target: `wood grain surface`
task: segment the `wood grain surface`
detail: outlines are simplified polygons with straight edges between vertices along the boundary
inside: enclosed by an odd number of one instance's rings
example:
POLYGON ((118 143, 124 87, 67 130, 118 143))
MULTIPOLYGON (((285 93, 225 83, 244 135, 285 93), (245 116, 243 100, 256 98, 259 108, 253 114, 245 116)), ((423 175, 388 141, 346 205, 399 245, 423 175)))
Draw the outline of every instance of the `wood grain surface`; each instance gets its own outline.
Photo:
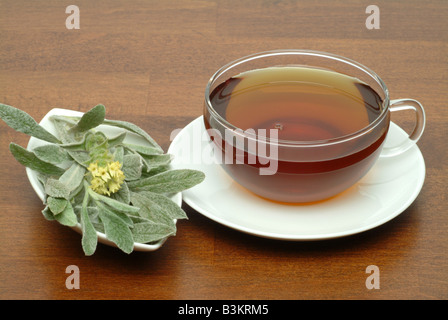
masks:
MULTIPOLYGON (((16 132, 0 122, 0 299, 318 299, 448 299, 447 137, 448 41, 448 2, 444 0, 374 1, 380 9, 380 29, 368 30, 365 25, 367 1, 335 0, 270 1, 253 0, 207 1, 203 0, 137 1, 73 1, 80 9, 80 29, 68 30, 65 25, 67 2, 54 0, 40 1, 0 0, 0 102, 21 108, 38 120, 54 107, 86 111, 98 103, 105 104, 109 118, 131 121, 143 127, 167 150, 171 130, 183 127, 202 114, 204 89, 209 77, 222 65, 242 56, 265 50, 292 48, 326 51, 351 58, 375 70, 389 87, 392 98, 415 98, 424 105, 427 116, 426 130, 418 144, 426 162, 426 180, 419 196, 400 216, 380 227, 357 235, 335 240, 311 242, 289 242, 259 238, 230 229, 210 220, 184 204, 189 220, 178 222, 178 235, 169 239, 160 250, 150 253, 135 252, 127 255, 111 247, 99 245, 94 256, 84 257, 79 235, 66 227, 46 221, 41 214, 43 206, 28 182, 24 168, 16 162, 8 151, 11 140, 25 147, 29 137, 16 132), (68 265, 77 265, 80 271, 80 289, 67 290, 65 283, 68 265), (380 289, 366 289, 366 268, 375 264, 380 270, 380 289)), ((403 118, 402 125, 407 126, 412 119, 403 118)))

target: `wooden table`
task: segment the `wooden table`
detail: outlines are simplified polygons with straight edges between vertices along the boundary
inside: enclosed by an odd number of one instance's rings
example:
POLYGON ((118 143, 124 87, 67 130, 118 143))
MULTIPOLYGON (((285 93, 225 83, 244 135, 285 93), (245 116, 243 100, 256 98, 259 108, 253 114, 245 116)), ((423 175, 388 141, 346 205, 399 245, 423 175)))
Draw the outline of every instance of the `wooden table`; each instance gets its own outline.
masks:
MULTIPOLYGON (((246 54, 281 48, 299 48, 330 52, 351 58, 375 70, 388 85, 392 98, 416 98, 426 107, 427 128, 418 145, 424 156, 427 170, 425 183, 417 200, 399 216, 386 224, 361 234, 335 240, 311 242, 289 242, 260 238, 233 230, 212 221, 184 204, 189 220, 178 222, 178 236, 170 238, 160 250, 150 253, 134 252, 129 256, 111 247, 99 245, 94 256, 84 257, 78 233, 42 218, 43 205, 28 182, 24 168, 9 154, 8 145, 11 140, 25 147, 29 138, 0 123, 0 298, 5 299, 384 299, 448 299, 447 166, 447 109, 448 3, 444 0, 414 1, 375 1, 380 10, 380 29, 366 29, 366 2, 353 0, 260 1, 256 0, 177 1, 73 1, 80 8, 80 29, 66 29, 67 4, 56 0, 38 1, 0 0, 0 102, 21 108, 39 120, 52 108, 57 107, 86 111, 98 103, 105 104, 109 118, 131 121, 145 128, 167 150, 171 131, 183 127, 202 114, 204 88, 210 76, 222 65, 246 54), (366 267, 375 264, 380 270, 380 289, 366 289, 366 267), (80 272, 80 289, 66 289, 66 267, 77 265, 80 272)), ((404 118, 403 127, 411 121, 404 118)))

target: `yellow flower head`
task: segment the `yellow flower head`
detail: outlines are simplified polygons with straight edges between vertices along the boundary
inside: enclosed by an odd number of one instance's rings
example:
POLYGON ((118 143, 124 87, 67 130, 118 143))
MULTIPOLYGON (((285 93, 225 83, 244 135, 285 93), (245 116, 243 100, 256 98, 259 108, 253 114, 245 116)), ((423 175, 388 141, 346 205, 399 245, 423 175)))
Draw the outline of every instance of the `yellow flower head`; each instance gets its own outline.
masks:
POLYGON ((92 174, 92 175, 96 176, 97 174, 98 167, 98 163, 96 162, 93 163, 93 162, 89 165, 88 169, 92 174))
POLYGON ((120 189, 121 185, 113 180, 109 181, 108 185, 108 189, 111 193, 115 193, 116 192, 120 189))
POLYGON ((105 166, 98 166, 98 163, 96 162, 89 165, 88 169, 92 178, 90 187, 97 193, 105 195, 109 195, 118 191, 123 183, 125 178, 124 173, 120 170, 121 166, 120 162, 116 161, 114 162, 110 162, 105 166))
POLYGON ((108 169, 111 177, 117 177, 123 174, 121 170, 121 166, 119 162, 117 161, 109 163, 108 164, 108 169))
POLYGON ((104 187, 105 183, 101 178, 95 177, 91 180, 91 187, 94 189, 96 189, 104 187))
POLYGON ((106 182, 111 178, 109 173, 107 167, 99 167, 97 171, 97 176, 100 177, 106 182))

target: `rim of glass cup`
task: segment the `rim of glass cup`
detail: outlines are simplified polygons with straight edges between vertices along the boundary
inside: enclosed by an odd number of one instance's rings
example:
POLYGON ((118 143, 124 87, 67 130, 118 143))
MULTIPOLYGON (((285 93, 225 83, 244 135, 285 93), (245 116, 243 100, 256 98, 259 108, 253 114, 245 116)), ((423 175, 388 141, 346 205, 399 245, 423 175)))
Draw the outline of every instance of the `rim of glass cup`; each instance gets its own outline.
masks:
POLYGON ((258 138, 233 125, 216 112, 213 107, 210 100, 210 89, 212 85, 219 76, 234 67, 243 63, 260 58, 279 55, 303 55, 327 58, 342 62, 357 68, 374 79, 384 92, 383 109, 376 119, 367 126, 355 132, 335 138, 325 140, 303 141, 286 140, 278 139, 272 141, 268 138, 263 136, 262 139, 267 143, 275 143, 278 145, 294 147, 315 147, 324 146, 347 142, 362 136, 373 130, 377 126, 378 126, 388 113, 390 101, 389 96, 389 91, 386 85, 383 81, 374 71, 363 65, 355 61, 345 57, 330 53, 318 51, 294 49, 289 49, 285 50, 274 50, 261 52, 245 56, 235 60, 225 65, 216 71, 208 81, 205 92, 205 101, 207 109, 215 119, 224 127, 233 131, 235 135, 239 135, 249 139, 259 140, 258 138))

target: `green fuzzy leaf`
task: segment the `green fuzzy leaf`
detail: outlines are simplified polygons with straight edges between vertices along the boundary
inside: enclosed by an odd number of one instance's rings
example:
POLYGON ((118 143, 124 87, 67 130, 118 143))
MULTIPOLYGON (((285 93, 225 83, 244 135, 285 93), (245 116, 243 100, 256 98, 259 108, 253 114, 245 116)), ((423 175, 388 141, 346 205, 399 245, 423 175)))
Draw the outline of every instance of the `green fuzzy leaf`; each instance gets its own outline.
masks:
POLYGON ((141 243, 145 243, 157 241, 161 240, 169 236, 175 235, 176 229, 171 226, 162 223, 148 222, 142 222, 140 223, 136 223, 132 229, 133 238, 135 242, 141 243))
POLYGON ((138 214, 139 208, 134 206, 129 205, 113 199, 109 197, 101 195, 92 190, 92 189, 88 188, 88 191, 90 195, 94 200, 103 202, 105 204, 113 208, 114 210, 133 215, 134 214, 138 214))
POLYGON ((149 191, 157 193, 176 193, 190 188, 198 184, 204 180, 205 176, 203 172, 189 169, 177 169, 168 171, 146 178, 135 181, 129 181, 128 186, 131 190, 138 191, 149 191))
MULTIPOLYGON (((98 241, 98 236, 90 218, 88 208, 87 206, 89 202, 89 193, 85 191, 82 204, 80 216, 80 220, 82 233, 82 237, 81 242, 83 251, 86 256, 90 256, 95 253, 96 248, 98 241)), ((84 182, 85 188, 88 188, 88 184, 84 182)))
POLYGON ((85 176, 85 172, 86 172, 85 168, 78 164, 74 162, 65 172, 59 179, 60 182, 65 186, 69 193, 70 193, 77 189, 81 184, 85 176))
POLYGON ((163 154, 159 155, 142 155, 143 161, 145 168, 146 172, 150 172, 163 166, 167 167, 170 163, 172 160, 172 156, 169 154, 163 154))
POLYGON ((144 155, 157 155, 161 154, 160 149, 155 147, 144 146, 132 144, 125 143, 123 146, 134 151, 144 155))
POLYGON ((140 178, 141 177, 143 164, 142 160, 140 156, 136 154, 128 154, 130 155, 125 155, 123 158, 123 165, 121 170, 122 170, 125 176, 125 180, 127 181, 136 180, 140 178))
POLYGON ((83 114, 83 115, 77 124, 71 129, 74 131, 84 132, 96 127, 101 124, 103 123, 105 115, 106 110, 104 105, 98 105, 93 108, 87 112, 83 114))
POLYGON ((98 208, 101 212, 101 210, 106 211, 111 214, 114 215, 127 225, 130 227, 134 226, 133 225, 133 222, 131 218, 125 213, 118 210, 116 210, 112 207, 104 205, 105 204, 98 203, 98 208))
POLYGON ((0 103, 0 118, 9 126, 17 131, 24 133, 39 139, 53 143, 60 143, 59 139, 58 139, 37 123, 30 115, 23 111, 14 107, 0 103))
POLYGON ((105 233, 107 238, 116 244, 122 251, 126 253, 130 253, 133 251, 134 241, 132 233, 128 225, 121 219, 112 213, 107 210, 100 210, 99 215, 104 227, 105 233))
POLYGON ((114 137, 109 138, 108 141, 108 145, 110 148, 115 146, 121 144, 125 138, 127 134, 126 131, 123 132, 114 137))
POLYGON ((151 168, 149 172, 143 172, 142 174, 142 178, 146 178, 157 175, 158 174, 171 170, 173 168, 169 165, 162 165, 155 168, 151 168))
POLYGON ((51 178, 51 175, 45 174, 38 172, 37 171, 36 175, 39 182, 43 185, 45 185, 47 180, 49 179, 47 178, 51 178))
POLYGON ((115 161, 120 161, 118 162, 123 163, 124 155, 124 148, 122 146, 118 146, 114 149, 113 156, 115 161))
POLYGON ((85 255, 89 256, 93 254, 96 250, 98 239, 96 231, 89 217, 88 210, 85 202, 81 209, 80 219, 82 231, 82 245, 85 255))
POLYGON ((131 192, 131 203, 135 206, 140 208, 138 213, 141 217, 157 223, 161 223, 165 224, 169 226, 175 227, 174 221, 167 209, 161 206, 140 193, 131 192))
POLYGON ((110 197, 116 200, 126 204, 130 204, 130 192, 126 182, 124 181, 119 190, 111 195, 110 197))
POLYGON ((76 125, 76 122, 72 120, 67 119, 62 116, 53 116, 49 118, 52 122, 56 130, 58 136, 64 144, 69 144, 78 142, 75 133, 71 131, 71 128, 76 125))
POLYGON ((88 214, 90 219, 90 221, 95 222, 99 222, 99 208, 96 206, 88 206, 87 209, 88 214))
POLYGON ((104 234, 105 234, 105 231, 103 223, 101 221, 97 222, 92 221, 92 224, 95 230, 104 234))
POLYGON ((27 167, 38 172, 51 175, 55 175, 59 176, 63 174, 65 170, 47 162, 43 161, 37 157, 34 153, 29 151, 22 147, 14 143, 10 143, 10 150, 13 155, 18 162, 27 167))
POLYGON ((42 212, 43 215, 46 220, 51 221, 55 220, 54 215, 51 211, 47 205, 42 212))
POLYGON ((51 144, 53 145, 45 145, 34 148, 33 151, 38 158, 46 162, 57 165, 69 159, 67 152, 63 149, 57 145, 51 144))
POLYGON ((69 200, 70 192, 66 186, 61 182, 58 180, 52 178, 48 178, 46 182, 45 187, 44 185, 45 192, 48 196, 56 198, 62 198, 68 200, 69 200))
POLYGON ((60 147, 68 151, 86 151, 85 143, 86 141, 93 133, 89 131, 90 132, 87 132, 83 135, 81 140, 79 141, 62 144, 61 143, 60 147))
POLYGON ((49 209, 50 209, 54 216, 55 216, 63 212, 66 207, 68 202, 67 200, 62 198, 58 198, 52 197, 51 196, 47 198, 47 204, 49 209))
POLYGON ((78 223, 76 215, 70 202, 67 202, 67 205, 64 210, 60 213, 54 216, 57 221, 61 224, 66 226, 73 227, 78 223))
POLYGON ((89 151, 97 148, 101 148, 102 149, 107 146, 108 140, 107 136, 104 133, 100 132, 96 132, 93 134, 91 134, 86 137, 85 142, 85 149, 89 151))
POLYGON ((136 125, 135 124, 124 121, 113 120, 109 120, 105 119, 103 123, 109 125, 119 127, 125 129, 129 131, 137 134, 144 138, 155 148, 160 152, 158 153, 163 153, 163 150, 151 136, 142 129, 136 125))
POLYGON ((168 197, 164 195, 146 191, 138 192, 139 195, 156 204, 164 211, 166 215, 172 219, 188 219, 186 214, 181 207, 178 206, 173 200, 168 197))
POLYGON ((80 165, 86 168, 88 167, 88 163, 90 162, 90 157, 89 152, 85 151, 68 151, 69 156, 80 165))

